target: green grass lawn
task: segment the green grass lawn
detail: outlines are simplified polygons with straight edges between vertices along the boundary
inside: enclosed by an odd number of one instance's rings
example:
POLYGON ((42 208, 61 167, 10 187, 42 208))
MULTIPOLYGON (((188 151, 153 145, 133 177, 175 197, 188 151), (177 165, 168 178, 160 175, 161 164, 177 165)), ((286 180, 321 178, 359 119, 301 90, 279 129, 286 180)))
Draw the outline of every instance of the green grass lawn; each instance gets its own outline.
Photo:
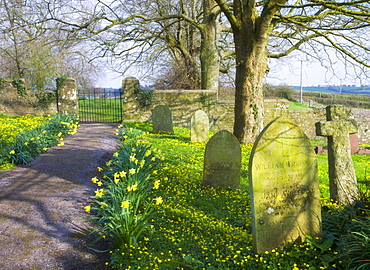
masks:
POLYGON ((122 122, 123 114, 122 110, 123 108, 121 104, 122 100, 119 98, 115 98, 113 99, 81 99, 78 101, 79 111, 79 116, 81 121, 96 122, 122 122))
MULTIPOLYGON (((133 123, 129 126, 148 132, 137 137, 137 143, 148 145, 160 152, 164 159, 154 179, 160 180, 161 185, 158 193, 163 199, 163 203, 155 206, 155 215, 148 226, 137 241, 137 247, 112 249, 112 261, 108 263, 120 269, 256 269, 345 269, 351 258, 343 248, 350 238, 349 230, 355 231, 368 226, 369 212, 365 209, 362 214, 356 214, 351 210, 330 202, 327 167, 327 155, 323 154, 318 155, 318 160, 320 188, 323 211, 323 225, 324 237, 320 243, 311 242, 293 243, 284 249, 277 249, 257 255, 252 252, 251 216, 248 185, 248 163, 252 145, 243 145, 241 189, 218 189, 201 187, 205 143, 191 143, 189 129, 175 128, 175 135, 161 135, 148 133, 151 129, 150 124, 137 124, 133 123), (348 220, 348 215, 354 217, 348 220)), ((354 156, 357 176, 362 190, 367 193, 367 171, 370 160, 369 156, 354 156)))
POLYGON ((302 103, 294 101, 289 101, 289 107, 287 107, 291 110, 307 109, 310 109, 310 106, 309 108, 308 103, 302 103))

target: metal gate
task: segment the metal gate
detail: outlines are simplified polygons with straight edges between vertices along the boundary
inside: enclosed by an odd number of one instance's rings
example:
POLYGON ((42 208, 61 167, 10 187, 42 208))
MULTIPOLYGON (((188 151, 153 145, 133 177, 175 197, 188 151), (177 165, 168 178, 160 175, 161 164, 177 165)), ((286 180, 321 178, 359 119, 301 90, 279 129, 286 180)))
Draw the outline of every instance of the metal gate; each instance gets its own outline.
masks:
POLYGON ((81 122, 85 123, 108 122, 122 122, 123 116, 122 94, 120 89, 105 89, 97 88, 99 89, 87 90, 78 90, 78 95, 79 117, 81 122))

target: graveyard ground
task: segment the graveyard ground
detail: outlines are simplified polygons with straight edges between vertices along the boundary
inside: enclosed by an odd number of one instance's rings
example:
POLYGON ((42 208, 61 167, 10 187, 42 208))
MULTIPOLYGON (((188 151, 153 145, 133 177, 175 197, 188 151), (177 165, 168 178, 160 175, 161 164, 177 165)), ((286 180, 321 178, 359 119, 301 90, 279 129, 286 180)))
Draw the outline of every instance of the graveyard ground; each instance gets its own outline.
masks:
MULTIPOLYGON (((319 269, 342 269, 369 266, 370 248, 368 236, 370 232, 370 199, 368 173, 370 157, 355 155, 356 171, 361 191, 360 196, 362 201, 355 205, 342 206, 329 201, 329 193, 327 169, 327 155, 323 154, 318 155, 321 200, 323 219, 323 238, 318 242, 310 238, 305 242, 291 244, 284 249, 277 248, 255 256, 252 250, 251 219, 248 185, 248 161, 252 145, 242 145, 242 172, 241 189, 225 189, 205 188, 201 186, 205 143, 191 143, 189 130, 175 127, 175 134, 151 134, 152 125, 132 123, 127 126, 134 129, 129 137, 134 139, 138 145, 150 146, 153 151, 157 150, 164 159, 152 181, 161 181, 155 196, 161 196, 160 204, 154 204, 154 214, 147 227, 137 238, 137 246, 129 248, 116 246, 111 248, 111 260, 107 264, 123 269, 195 269, 319 269)), ((135 147, 124 148, 130 153, 124 154, 135 162, 135 147)), ((110 165, 105 168, 113 178, 114 168, 110 165)), ((107 237, 117 244, 115 236, 108 233, 107 237)), ((107 207, 102 200, 95 208, 107 207)), ((120 160, 115 158, 108 164, 113 164, 120 160)), ((96 193, 95 199, 105 198, 96 193)), ((133 185, 126 187, 132 189, 133 185)))

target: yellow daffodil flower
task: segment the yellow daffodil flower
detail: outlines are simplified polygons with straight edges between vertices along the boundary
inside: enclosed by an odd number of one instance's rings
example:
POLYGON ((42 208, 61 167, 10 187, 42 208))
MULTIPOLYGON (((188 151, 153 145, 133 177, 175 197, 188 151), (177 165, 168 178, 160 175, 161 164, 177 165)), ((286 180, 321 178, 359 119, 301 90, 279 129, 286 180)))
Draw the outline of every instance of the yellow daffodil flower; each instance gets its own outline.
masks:
POLYGON ((128 208, 130 204, 129 201, 125 200, 127 201, 123 201, 121 205, 121 207, 126 209, 127 208, 128 208))

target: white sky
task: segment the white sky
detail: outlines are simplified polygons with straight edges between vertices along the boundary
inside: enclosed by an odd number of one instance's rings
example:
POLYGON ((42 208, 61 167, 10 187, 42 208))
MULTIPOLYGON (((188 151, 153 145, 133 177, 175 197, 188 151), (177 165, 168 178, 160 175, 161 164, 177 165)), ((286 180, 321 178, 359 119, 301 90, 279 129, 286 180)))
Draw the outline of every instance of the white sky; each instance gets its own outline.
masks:
MULTIPOLYGON (((302 85, 305 86, 332 85, 370 85, 370 77, 363 76, 365 77, 362 81, 356 80, 345 75, 344 68, 340 66, 336 69, 337 76, 334 76, 318 63, 310 63, 303 61, 302 64, 302 85)), ((300 84, 301 64, 299 60, 294 62, 280 63, 277 65, 271 64, 271 70, 265 80, 265 82, 275 85, 282 85, 299 86, 300 84)), ((132 76, 139 78, 141 77, 134 72, 125 74, 124 77, 118 73, 107 71, 105 78, 100 80, 98 84, 99 87, 105 87, 120 88, 122 80, 125 77, 132 76)), ((150 81, 147 82, 140 79, 141 85, 150 84, 150 81)))

